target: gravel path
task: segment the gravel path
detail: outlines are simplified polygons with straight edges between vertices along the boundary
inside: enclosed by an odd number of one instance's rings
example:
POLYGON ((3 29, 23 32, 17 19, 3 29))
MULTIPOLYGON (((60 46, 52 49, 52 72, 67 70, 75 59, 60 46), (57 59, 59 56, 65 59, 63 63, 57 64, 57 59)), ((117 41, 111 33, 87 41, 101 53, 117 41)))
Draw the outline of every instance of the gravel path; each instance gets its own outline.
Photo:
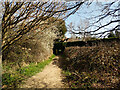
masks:
POLYGON ((51 63, 44 68, 42 72, 38 73, 30 78, 26 81, 25 80, 25 84, 20 87, 23 88, 65 88, 66 84, 65 86, 64 82, 62 82, 63 78, 64 78, 62 74, 61 73, 62 70, 56 65, 57 63, 56 64, 57 61, 56 60, 60 57, 56 57, 51 63))

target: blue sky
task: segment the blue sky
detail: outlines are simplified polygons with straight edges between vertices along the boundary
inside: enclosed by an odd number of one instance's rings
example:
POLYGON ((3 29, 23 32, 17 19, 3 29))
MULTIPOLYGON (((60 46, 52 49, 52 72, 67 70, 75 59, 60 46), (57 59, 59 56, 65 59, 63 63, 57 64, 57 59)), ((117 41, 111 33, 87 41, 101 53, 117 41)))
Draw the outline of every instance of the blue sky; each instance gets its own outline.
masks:
MULTIPOLYGON (((88 8, 86 5, 82 5, 82 7, 80 7, 80 9, 74 14, 69 17, 65 20, 66 24, 66 26, 67 26, 71 23, 71 21, 77 30, 77 26, 80 25, 81 18, 84 22, 85 19, 88 20, 88 18, 92 18, 93 16, 97 16, 102 13, 101 10, 102 7, 100 3, 98 4, 95 3, 97 2, 93 2, 88 8)), ((100 32, 104 30, 109 30, 107 29, 114 28, 112 27, 117 25, 117 23, 113 24, 112 24, 107 27, 104 28, 98 31, 100 32)), ((109 17, 104 20, 100 22, 103 24, 104 24, 108 22, 112 19, 114 18, 109 17)), ((91 23, 93 23, 93 21, 99 19, 97 18, 96 19, 92 19, 88 21, 91 23)), ((66 36, 66 37, 70 37, 71 36, 67 31, 66 36)), ((89 28, 90 31, 90 29, 94 29, 97 27, 93 27, 89 28)), ((104 4, 107 2, 100 2, 104 4)), ((116 4, 112 7, 117 6, 116 4)), ((95 24, 98 25, 100 24, 95 24)))

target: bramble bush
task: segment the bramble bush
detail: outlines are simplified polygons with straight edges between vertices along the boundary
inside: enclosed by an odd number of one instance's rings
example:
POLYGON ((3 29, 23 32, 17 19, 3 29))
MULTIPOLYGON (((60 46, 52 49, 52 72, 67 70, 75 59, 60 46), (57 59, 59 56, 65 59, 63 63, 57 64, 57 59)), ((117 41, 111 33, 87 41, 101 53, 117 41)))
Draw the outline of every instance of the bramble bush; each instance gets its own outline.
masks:
POLYGON ((62 60, 60 60, 61 67, 66 71, 68 72, 69 70, 69 74, 66 74, 66 81, 70 82, 69 83, 69 86, 73 88, 119 88, 120 80, 120 42, 113 40, 113 41, 105 43, 106 42, 100 42, 98 46, 97 45, 93 46, 86 46, 80 47, 76 46, 72 47, 66 47, 66 48, 62 56, 62 60))

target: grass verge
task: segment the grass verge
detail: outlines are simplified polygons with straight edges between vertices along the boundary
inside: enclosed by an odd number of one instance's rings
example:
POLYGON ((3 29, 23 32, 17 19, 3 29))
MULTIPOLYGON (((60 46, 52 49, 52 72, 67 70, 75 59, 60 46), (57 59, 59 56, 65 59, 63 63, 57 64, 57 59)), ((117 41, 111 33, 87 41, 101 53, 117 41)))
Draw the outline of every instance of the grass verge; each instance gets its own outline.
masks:
MULTIPOLYGON (((10 73, 6 72, 7 73, 2 74, 2 80, 3 88, 14 88, 18 87, 18 86, 21 82, 29 77, 30 77, 36 74, 37 73, 41 72, 45 66, 49 64, 55 56, 56 55, 52 55, 49 59, 39 63, 38 64, 32 63, 28 66, 26 67, 22 67, 18 69, 16 69, 18 70, 10 73)), ((8 68, 11 69, 12 71, 12 68, 8 68)))

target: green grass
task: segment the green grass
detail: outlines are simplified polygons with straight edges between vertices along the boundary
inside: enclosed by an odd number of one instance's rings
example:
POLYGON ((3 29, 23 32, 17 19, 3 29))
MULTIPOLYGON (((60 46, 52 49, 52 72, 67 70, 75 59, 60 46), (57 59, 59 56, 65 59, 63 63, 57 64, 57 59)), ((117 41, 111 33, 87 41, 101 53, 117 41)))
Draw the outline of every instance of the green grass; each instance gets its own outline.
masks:
MULTIPOLYGON (((44 68, 44 67, 50 63, 55 56, 56 55, 52 55, 49 59, 39 63, 36 65, 35 63, 31 63, 29 66, 20 68, 21 69, 16 69, 18 70, 11 73, 7 73, 7 72, 2 75, 2 83, 3 85, 7 85, 7 87, 11 88, 9 87, 13 88, 17 87, 21 82, 29 77, 30 77, 36 74, 37 73, 41 72, 44 68)), ((13 68, 8 68, 11 69, 13 68)), ((8 67, 7 65, 6 67, 8 67)))
POLYGON ((41 72, 43 68, 51 62, 55 55, 53 55, 48 59, 50 60, 46 60, 43 62, 39 63, 36 65, 35 63, 31 63, 29 66, 25 67, 22 68, 18 70, 19 73, 26 76, 32 76, 39 72, 41 72))

